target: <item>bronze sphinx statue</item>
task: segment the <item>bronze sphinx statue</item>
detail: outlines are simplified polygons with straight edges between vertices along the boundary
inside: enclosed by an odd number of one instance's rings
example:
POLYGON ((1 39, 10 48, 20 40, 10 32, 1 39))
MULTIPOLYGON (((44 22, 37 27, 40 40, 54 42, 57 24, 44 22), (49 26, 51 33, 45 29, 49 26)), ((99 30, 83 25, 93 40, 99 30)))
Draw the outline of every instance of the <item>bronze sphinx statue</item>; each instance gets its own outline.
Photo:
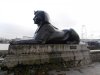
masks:
POLYGON ((68 29, 62 30, 60 30, 52 25, 49 21, 48 14, 44 11, 35 11, 34 13, 35 17, 33 18, 34 22, 34 23, 38 25, 38 27, 37 31, 36 31, 33 39, 26 40, 14 41, 9 43, 13 45, 20 44, 72 44, 70 43, 75 44, 79 44, 80 40, 79 35, 72 29, 66 30, 68 29))

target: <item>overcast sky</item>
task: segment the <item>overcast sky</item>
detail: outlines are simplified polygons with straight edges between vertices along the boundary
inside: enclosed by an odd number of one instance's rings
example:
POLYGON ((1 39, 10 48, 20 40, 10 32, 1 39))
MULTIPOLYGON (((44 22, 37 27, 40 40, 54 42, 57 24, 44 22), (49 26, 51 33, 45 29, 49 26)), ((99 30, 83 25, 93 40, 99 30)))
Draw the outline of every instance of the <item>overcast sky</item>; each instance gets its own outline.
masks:
POLYGON ((23 38, 21 37, 26 36, 33 37, 34 33, 37 28, 37 24, 36 26, 33 21, 34 14, 34 10, 42 10, 46 11, 49 15, 50 16, 50 20, 52 24, 60 29, 67 29, 71 28, 75 29, 81 38, 92 38, 90 39, 96 38, 100 38, 100 1, 98 0, 0 0, 0 37, 9 38, 23 38))

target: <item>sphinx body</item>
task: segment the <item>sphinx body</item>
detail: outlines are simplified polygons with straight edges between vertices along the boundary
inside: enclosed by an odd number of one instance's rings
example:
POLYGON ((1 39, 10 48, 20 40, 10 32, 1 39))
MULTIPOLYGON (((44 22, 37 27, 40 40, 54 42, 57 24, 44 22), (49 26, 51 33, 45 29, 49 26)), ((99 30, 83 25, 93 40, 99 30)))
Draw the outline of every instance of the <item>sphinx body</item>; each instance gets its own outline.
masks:
POLYGON ((71 29, 67 30, 69 29, 61 30, 60 30, 52 25, 49 21, 48 14, 46 12, 42 11, 37 11, 34 13, 35 15, 34 19, 33 17, 34 23, 38 25, 38 29, 36 31, 33 39, 25 40, 16 41, 9 43, 13 45, 20 44, 72 44, 70 43, 75 44, 79 44, 80 40, 79 35, 73 30, 75 29, 71 29))

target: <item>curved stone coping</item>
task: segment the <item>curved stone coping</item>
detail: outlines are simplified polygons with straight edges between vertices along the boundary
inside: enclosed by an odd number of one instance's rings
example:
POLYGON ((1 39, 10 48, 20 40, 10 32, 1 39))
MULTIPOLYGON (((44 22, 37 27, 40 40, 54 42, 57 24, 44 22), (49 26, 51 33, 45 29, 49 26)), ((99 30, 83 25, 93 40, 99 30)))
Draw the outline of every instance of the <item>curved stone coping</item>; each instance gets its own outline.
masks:
POLYGON ((90 50, 91 53, 98 52, 100 52, 100 50, 90 50))

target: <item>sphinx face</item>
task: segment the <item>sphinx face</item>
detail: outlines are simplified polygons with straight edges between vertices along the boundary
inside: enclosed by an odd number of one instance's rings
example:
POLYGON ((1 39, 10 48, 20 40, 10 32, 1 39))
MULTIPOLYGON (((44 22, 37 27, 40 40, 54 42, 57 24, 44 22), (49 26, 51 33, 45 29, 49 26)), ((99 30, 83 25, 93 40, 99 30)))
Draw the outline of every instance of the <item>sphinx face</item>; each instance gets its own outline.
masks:
POLYGON ((37 12, 36 14, 35 12, 35 17, 33 19, 35 24, 40 24, 44 22, 44 17, 45 19, 44 14, 44 12, 37 12))
POLYGON ((40 24, 42 20, 41 16, 36 15, 33 19, 35 24, 40 24))

